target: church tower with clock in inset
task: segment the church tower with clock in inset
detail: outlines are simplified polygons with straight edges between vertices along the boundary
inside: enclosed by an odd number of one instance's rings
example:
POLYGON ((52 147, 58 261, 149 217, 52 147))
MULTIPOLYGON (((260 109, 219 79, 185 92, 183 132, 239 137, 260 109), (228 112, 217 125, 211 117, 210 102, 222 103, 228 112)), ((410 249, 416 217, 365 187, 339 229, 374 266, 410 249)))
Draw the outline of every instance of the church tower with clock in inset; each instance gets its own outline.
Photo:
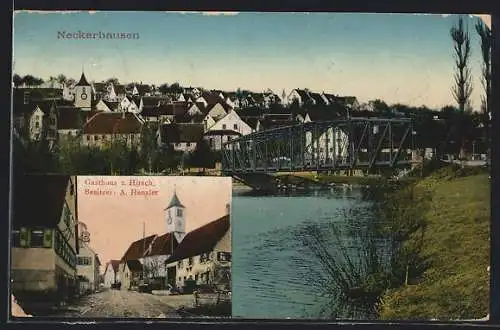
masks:
POLYGON ((168 206, 165 208, 164 213, 167 233, 173 233, 178 243, 181 242, 185 235, 185 208, 180 201, 175 190, 170 202, 168 206))
POLYGON ((75 96, 75 107, 85 111, 91 111, 91 106, 92 99, 91 90, 92 92, 91 86, 88 82, 83 72, 82 73, 81 78, 74 88, 75 96))

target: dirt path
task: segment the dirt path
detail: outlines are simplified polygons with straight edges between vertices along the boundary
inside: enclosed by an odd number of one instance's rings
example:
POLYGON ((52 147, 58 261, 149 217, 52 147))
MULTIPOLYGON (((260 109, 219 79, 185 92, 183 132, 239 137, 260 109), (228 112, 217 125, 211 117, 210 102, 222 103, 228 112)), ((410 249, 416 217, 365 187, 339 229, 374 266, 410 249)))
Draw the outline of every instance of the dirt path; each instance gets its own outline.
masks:
POLYGON ((82 298, 80 302, 76 305, 68 306, 65 311, 57 315, 61 317, 87 317, 92 318, 111 317, 152 318, 165 318, 180 317, 173 306, 169 304, 167 299, 157 299, 157 297, 150 294, 131 291, 117 290, 109 290, 102 292, 93 294, 82 298))

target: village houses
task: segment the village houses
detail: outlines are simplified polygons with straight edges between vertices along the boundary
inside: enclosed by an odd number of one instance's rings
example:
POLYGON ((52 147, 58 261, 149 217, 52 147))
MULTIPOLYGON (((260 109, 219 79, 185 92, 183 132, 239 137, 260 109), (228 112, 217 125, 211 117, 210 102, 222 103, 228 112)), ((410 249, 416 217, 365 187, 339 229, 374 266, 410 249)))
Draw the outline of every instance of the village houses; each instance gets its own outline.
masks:
POLYGON ((98 112, 88 120, 83 127, 82 138, 82 144, 86 146, 92 146, 102 148, 104 148, 117 141, 122 141, 130 148, 134 147, 138 149, 140 148, 141 131, 144 123, 135 113, 129 112, 118 113, 114 112, 110 113, 106 112, 98 112))
POLYGON ((204 139, 208 142, 209 145, 212 150, 221 150, 223 143, 227 142, 231 140, 244 135, 251 134, 253 130, 250 126, 239 117, 236 111, 230 110, 227 115, 226 115, 207 129, 204 135, 204 139))
POLYGON ((100 285, 100 269, 101 263, 99 258, 97 254, 89 245, 90 244, 80 240, 79 243, 79 252, 77 256, 77 276, 79 280, 80 287, 79 287, 81 295, 82 294, 94 292, 99 289, 100 285))
POLYGON ((185 233, 185 208, 180 201, 175 191, 170 202, 164 209, 164 213, 165 233, 161 235, 151 235, 135 241, 131 244, 120 261, 118 272, 122 290, 132 289, 138 286, 141 281, 147 280, 154 284, 156 287, 165 288, 167 275, 166 261, 172 254, 184 237, 185 233))
POLYGON ((119 272, 120 260, 111 260, 106 263, 104 272, 103 277, 103 284, 105 288, 110 288, 114 287, 120 283, 120 276, 119 272))
POLYGON ((194 281, 198 285, 211 285, 216 284, 222 270, 230 272, 231 262, 231 243, 230 216, 228 214, 220 218, 198 228, 188 233, 174 251, 173 255, 167 260, 167 282, 176 287, 184 287, 187 281, 194 281))
POLYGON ((11 243, 11 285, 12 291, 16 298, 22 301, 24 297, 29 296, 30 300, 39 298, 43 301, 56 301, 67 300, 78 293, 77 274, 78 234, 76 206, 76 177, 60 175, 25 175, 14 177, 13 205, 11 243))

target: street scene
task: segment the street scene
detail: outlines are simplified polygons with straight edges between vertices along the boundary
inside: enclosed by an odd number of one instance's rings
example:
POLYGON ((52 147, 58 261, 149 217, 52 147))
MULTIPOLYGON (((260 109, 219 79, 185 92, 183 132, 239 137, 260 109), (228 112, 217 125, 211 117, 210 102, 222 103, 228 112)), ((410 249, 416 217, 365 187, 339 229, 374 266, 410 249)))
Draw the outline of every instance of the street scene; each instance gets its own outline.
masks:
POLYGON ((117 317, 154 318, 220 316, 231 316, 231 236, 230 223, 231 179, 218 177, 154 177, 31 175, 16 177, 16 193, 14 204, 11 287, 14 311, 34 317, 117 317), (28 207, 22 200, 32 201, 28 207), (199 208, 200 201, 207 204, 199 208))
POLYGON ((247 318, 354 320, 481 320, 489 316, 491 141, 491 52, 493 40, 489 15, 320 13, 114 12, 37 13, 20 11, 14 14, 14 49, 12 85, 13 155, 15 187, 29 187, 35 182, 41 189, 18 189, 14 200, 25 201, 14 214, 11 287, 17 306, 34 317, 51 314, 66 317, 98 317, 103 314, 157 317, 224 316, 247 318), (42 305, 49 297, 54 302, 48 310, 42 305), (121 298, 117 308, 106 308, 121 298))

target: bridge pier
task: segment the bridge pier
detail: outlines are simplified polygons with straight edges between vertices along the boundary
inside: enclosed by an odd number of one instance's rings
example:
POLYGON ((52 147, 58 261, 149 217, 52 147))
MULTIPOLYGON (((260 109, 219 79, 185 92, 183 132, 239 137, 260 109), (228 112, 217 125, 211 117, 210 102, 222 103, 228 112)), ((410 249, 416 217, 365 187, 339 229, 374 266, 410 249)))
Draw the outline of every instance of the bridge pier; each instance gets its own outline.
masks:
POLYGON ((232 177, 237 180, 241 182, 254 190, 267 193, 273 193, 278 191, 278 185, 275 179, 274 175, 270 174, 260 173, 243 173, 239 174, 233 174, 232 177))

